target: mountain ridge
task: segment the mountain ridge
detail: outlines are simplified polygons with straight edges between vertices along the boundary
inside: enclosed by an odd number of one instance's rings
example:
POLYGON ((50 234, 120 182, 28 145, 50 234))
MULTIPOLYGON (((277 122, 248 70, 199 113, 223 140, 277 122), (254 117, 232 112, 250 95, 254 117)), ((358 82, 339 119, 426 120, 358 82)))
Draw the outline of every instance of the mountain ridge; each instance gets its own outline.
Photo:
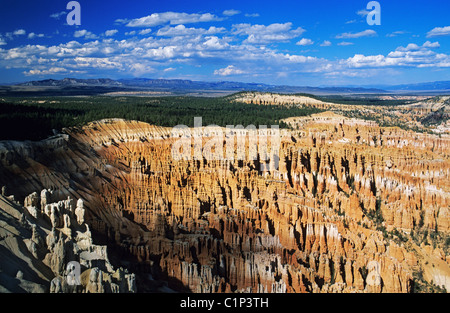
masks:
POLYGON ((198 81, 179 79, 157 79, 145 78, 123 79, 114 80, 107 78, 89 79, 65 78, 60 80, 50 79, 35 81, 31 81, 14 85, 15 86, 54 87, 93 87, 97 86, 106 87, 133 88, 142 88, 180 90, 222 90, 245 91, 253 90, 257 91, 295 93, 305 92, 326 93, 381 93, 386 91, 375 88, 351 87, 322 87, 302 86, 272 85, 261 83, 248 83, 229 81, 220 81, 216 82, 198 81))
POLYGON ((436 94, 445 94, 450 93, 450 81, 440 81, 410 84, 390 85, 357 86, 353 85, 345 86, 302 86, 280 85, 260 83, 248 83, 232 81, 198 81, 183 79, 141 78, 121 79, 115 80, 108 78, 65 78, 61 79, 50 79, 38 80, 1 86, 5 93, 16 93, 33 91, 33 88, 44 88, 49 87, 64 93, 73 94, 81 94, 85 93, 94 94, 101 94, 109 92, 120 91, 132 92, 141 91, 159 91, 190 94, 225 93, 231 93, 243 91, 250 91, 280 93, 288 94, 303 93, 307 93, 315 95, 358 94, 382 94, 405 93, 436 94))

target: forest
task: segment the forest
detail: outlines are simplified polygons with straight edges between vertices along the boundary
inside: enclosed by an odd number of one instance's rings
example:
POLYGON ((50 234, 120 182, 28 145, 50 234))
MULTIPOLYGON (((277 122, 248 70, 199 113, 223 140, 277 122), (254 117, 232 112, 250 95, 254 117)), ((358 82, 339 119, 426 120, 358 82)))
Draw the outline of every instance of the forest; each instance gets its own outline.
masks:
POLYGON ((172 127, 181 124, 193 127, 195 117, 202 117, 203 126, 213 124, 221 126, 234 125, 279 125, 281 129, 289 127, 280 120, 291 116, 304 116, 321 112, 321 110, 314 108, 270 106, 232 102, 225 97, 210 98, 206 97, 169 96, 165 97, 83 96, 73 96, 69 97, 9 97, 0 99, 0 140, 42 140, 65 127, 80 126, 92 121, 108 118, 121 118, 131 120, 136 120, 160 126, 172 127))

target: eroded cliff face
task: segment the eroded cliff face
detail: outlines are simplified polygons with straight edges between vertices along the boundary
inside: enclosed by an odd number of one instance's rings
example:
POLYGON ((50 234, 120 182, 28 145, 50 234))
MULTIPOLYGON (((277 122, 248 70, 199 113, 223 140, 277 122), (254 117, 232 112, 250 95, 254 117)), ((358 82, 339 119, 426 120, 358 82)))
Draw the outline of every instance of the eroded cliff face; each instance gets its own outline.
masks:
MULTIPOLYGON (((53 142, 4 144, 0 150, 1 167, 0 183, 15 191, 20 200, 38 187, 52 189, 55 195, 62 197, 72 196, 85 199, 86 221, 94 231, 104 235, 111 244, 122 247, 123 253, 134 257, 135 268, 156 278, 168 280, 170 288, 198 292, 408 292, 412 290, 414 273, 423 269, 426 279, 449 287, 450 259, 444 243, 449 234, 450 179, 449 138, 408 132, 395 128, 380 128, 375 124, 326 113, 307 118, 292 119, 287 122, 299 125, 297 131, 283 132, 279 152, 279 167, 264 171, 259 160, 173 160, 172 147, 177 138, 171 137, 171 129, 131 121, 111 120, 92 123, 84 127, 65 130, 68 137, 53 142), (436 233, 436 244, 412 240, 426 231, 436 233)), ((203 137, 203 146, 211 139, 203 137)))
POLYGON ((84 222, 85 214, 84 203, 82 199, 75 200, 69 197, 64 200, 52 202, 52 192, 45 189, 39 193, 34 192, 25 198, 23 206, 18 204, 12 195, 6 196, 6 190, 2 190, 3 195, 0 195, 0 217, 1 221, 0 234, 0 292, 11 292, 18 293, 25 292, 38 293, 42 292, 61 293, 66 292, 108 293, 113 292, 117 293, 136 292, 136 286, 135 275, 128 272, 122 268, 114 268, 110 263, 107 251, 107 246, 94 244, 89 226, 84 222))

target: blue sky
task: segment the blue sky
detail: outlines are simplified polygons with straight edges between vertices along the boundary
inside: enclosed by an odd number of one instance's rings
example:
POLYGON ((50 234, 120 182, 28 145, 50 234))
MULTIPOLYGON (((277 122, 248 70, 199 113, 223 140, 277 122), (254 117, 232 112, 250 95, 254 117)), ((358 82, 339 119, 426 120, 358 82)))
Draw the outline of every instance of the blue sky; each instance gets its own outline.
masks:
POLYGON ((403 84, 442 80, 450 80, 450 2, 441 0, 413 1, 381 0, 381 25, 368 25, 366 16, 369 11, 366 7, 369 1, 305 1, 301 0, 219 1, 155 1, 135 0, 127 1, 111 0, 107 1, 81 0, 81 25, 68 25, 66 21, 68 1, 54 0, 28 1, 0 0, 0 83, 18 82, 51 78, 58 79, 66 77, 91 78, 105 77, 114 79, 139 77, 217 81, 221 80, 278 84, 318 86, 403 84))

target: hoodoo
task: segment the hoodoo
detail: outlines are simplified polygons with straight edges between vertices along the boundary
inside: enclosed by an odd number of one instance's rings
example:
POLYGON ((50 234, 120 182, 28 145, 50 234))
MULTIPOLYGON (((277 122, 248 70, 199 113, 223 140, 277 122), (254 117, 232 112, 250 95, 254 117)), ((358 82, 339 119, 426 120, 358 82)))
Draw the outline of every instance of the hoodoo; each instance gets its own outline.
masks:
MULTIPOLYGON (((170 129, 133 121, 105 120, 65 130, 66 138, 38 142, 0 143, 0 184, 15 192, 15 201, 25 204, 24 215, 27 221, 45 219, 49 225, 25 236, 33 243, 32 254, 41 255, 48 268, 39 285, 48 284, 65 265, 58 257, 46 257, 49 251, 63 251, 68 237, 81 249, 80 260, 85 260, 85 287, 87 291, 120 290, 135 291, 130 274, 110 274, 118 279, 117 283, 105 285, 105 274, 110 267, 100 269, 91 257, 101 252, 86 232, 92 231, 94 240, 99 237, 139 277, 151 277, 152 281, 136 280, 146 290, 189 290, 195 292, 410 292, 414 287, 417 271, 423 272, 422 281, 438 283, 449 289, 450 260, 444 238, 449 234, 450 170, 448 137, 408 132, 397 128, 382 128, 375 123, 346 118, 335 114, 320 114, 315 116, 288 120, 301 126, 301 131, 282 132, 278 168, 262 171, 258 160, 173 160, 171 147, 176 139, 170 136, 170 129), (40 232, 47 240, 37 239, 40 232)), ((52 284, 52 290, 59 290, 59 285, 52 284)))

